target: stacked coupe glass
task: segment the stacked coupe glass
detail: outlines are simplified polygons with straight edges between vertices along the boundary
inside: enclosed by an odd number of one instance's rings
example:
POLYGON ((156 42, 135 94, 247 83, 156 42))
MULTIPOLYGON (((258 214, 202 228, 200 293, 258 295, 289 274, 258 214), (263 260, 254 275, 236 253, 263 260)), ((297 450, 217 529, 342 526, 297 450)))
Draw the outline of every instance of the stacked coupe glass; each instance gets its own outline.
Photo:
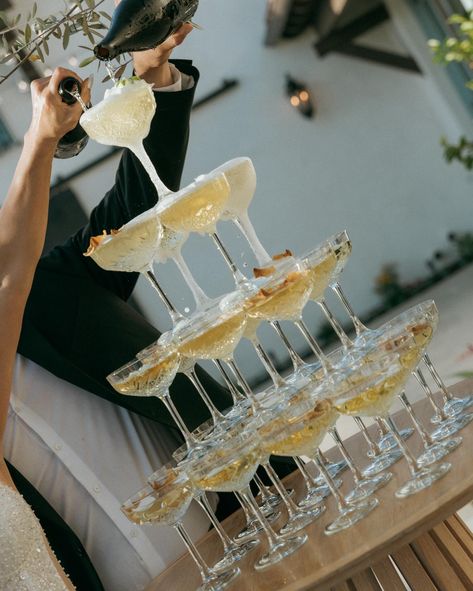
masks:
POLYGON ((181 431, 186 444, 174 453, 175 461, 150 476, 147 486, 123 504, 123 511, 133 522, 174 525, 193 557, 202 575, 202 589, 215 590, 228 586, 240 573, 236 563, 249 552, 255 552, 255 569, 265 569, 297 551, 308 540, 304 529, 324 513, 324 497, 334 495, 339 513, 324 529, 328 536, 353 526, 378 506, 374 492, 388 483, 391 477, 388 467, 405 457, 411 476, 394 494, 404 498, 431 486, 452 468, 444 458, 462 442, 457 433, 473 419, 466 409, 473 404, 473 396, 457 399, 446 388, 426 352, 439 318, 433 300, 416 305, 373 331, 365 327, 355 315, 338 282, 352 249, 346 231, 334 236, 299 257, 287 251, 271 258, 258 239, 247 213, 256 188, 256 174, 250 158, 234 158, 174 194, 163 185, 142 148, 156 104, 147 83, 134 80, 109 97, 113 108, 107 110, 107 99, 84 114, 81 123, 92 138, 105 143, 128 146, 143 163, 161 196, 157 205, 118 229, 106 229, 103 235, 93 238, 88 253, 104 269, 144 273, 170 315, 174 327, 107 378, 118 393, 131 396, 156 396, 163 401, 181 431), (191 231, 209 236, 224 258, 234 279, 235 290, 210 300, 195 280, 180 252, 191 231), (224 551, 221 560, 210 568, 204 561, 181 523, 193 498, 205 510, 222 541, 224 551), (191 433, 171 400, 169 389, 178 371, 187 375, 209 410, 209 420, 191 433), (177 310, 161 287, 154 266, 169 259, 174 260, 195 297, 195 310, 187 317, 177 310), (246 238, 259 263, 251 278, 244 275, 229 255, 216 229, 217 221, 233 221, 246 238), (232 540, 216 519, 206 492, 235 492, 247 517, 246 528, 232 540), (220 413, 199 380, 193 366, 201 359, 213 359, 232 395, 233 406, 220 413), (268 373, 271 385, 260 392, 253 392, 232 355, 241 339, 248 339, 268 373), (353 461, 335 426, 340 415, 353 416, 368 443, 370 464, 361 471, 353 461), (339 339, 339 346, 327 354, 321 348, 303 321, 302 314, 310 299, 320 307, 339 339), (282 378, 256 335, 261 323, 269 323, 287 348, 294 370, 282 378), (304 498, 298 501, 282 483, 269 462, 270 456, 294 457, 308 489, 304 498), (398 431, 388 413, 398 396, 406 407, 425 449, 416 459, 404 442, 413 429, 398 431), (428 428, 415 414, 403 389, 413 373, 434 407, 433 428, 428 428), (302 333, 316 359, 309 365, 300 358, 280 325, 281 320, 293 322, 302 333), (353 322, 355 338, 351 341, 323 299, 329 289, 336 293, 353 322), (318 448, 327 432, 333 437, 345 460, 330 465, 318 448), (341 494, 338 473, 348 466, 355 484, 346 496, 341 494), (371 417, 380 425, 381 439, 374 440, 362 420, 371 417), (443 395, 441 404, 434 398, 423 372, 427 370, 443 395), (314 479, 305 467, 309 457, 319 468, 319 476, 314 479), (139 104, 140 126, 122 124, 136 115, 133 105, 139 104), (272 525, 281 513, 285 508, 286 522, 277 532, 272 525), (274 487, 266 487, 255 470, 264 470, 274 487), (249 484, 253 478, 260 493, 255 499, 249 484), (107 113, 121 113, 119 130, 115 116, 107 120, 107 113), (253 551, 263 538, 267 542, 262 551, 253 551))

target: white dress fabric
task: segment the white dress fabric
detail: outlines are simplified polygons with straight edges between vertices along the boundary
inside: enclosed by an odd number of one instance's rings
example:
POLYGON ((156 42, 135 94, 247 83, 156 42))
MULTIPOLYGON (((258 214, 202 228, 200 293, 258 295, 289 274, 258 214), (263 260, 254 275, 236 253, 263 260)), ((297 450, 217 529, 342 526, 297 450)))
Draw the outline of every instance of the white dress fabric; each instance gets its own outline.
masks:
POLYGON ((68 591, 67 587, 57 570, 54 564, 40 525, 32 510, 18 492, 7 486, 0 483, 0 591, 68 591))
MULTIPOLYGON (((144 486, 147 476, 170 460, 171 452, 179 445, 171 433, 154 423, 58 378, 31 361, 17 355, 10 406, 4 441, 4 455, 38 490, 78 535, 91 559, 107 591, 141 591, 158 574, 186 551, 172 527, 147 525, 141 527, 128 521, 120 509, 121 503, 144 486)), ((195 541, 208 530, 209 522, 196 503, 192 503, 183 521, 195 541)))

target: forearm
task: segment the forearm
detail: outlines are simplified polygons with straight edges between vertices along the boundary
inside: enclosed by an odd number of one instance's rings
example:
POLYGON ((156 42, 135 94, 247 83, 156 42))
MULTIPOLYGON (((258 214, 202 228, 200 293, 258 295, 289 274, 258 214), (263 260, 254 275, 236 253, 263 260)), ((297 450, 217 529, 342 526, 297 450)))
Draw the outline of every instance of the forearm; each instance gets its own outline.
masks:
POLYGON ((21 283, 28 288, 43 247, 47 222, 49 195, 52 161, 55 148, 55 141, 35 141, 27 134, 22 152, 6 199, 0 211, 0 262, 1 286, 14 280, 16 289, 21 289, 21 283))

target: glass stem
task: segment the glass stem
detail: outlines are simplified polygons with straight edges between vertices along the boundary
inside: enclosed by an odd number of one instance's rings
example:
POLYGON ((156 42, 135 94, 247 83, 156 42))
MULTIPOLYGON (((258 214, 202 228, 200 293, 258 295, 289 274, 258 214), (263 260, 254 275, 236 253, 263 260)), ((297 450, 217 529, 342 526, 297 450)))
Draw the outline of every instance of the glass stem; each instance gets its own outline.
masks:
POLYGON ((291 458, 295 461, 296 465, 301 473, 305 482, 307 491, 310 492, 314 487, 314 481, 312 477, 308 471, 303 461, 298 457, 291 458))
POLYGON ((412 454, 404 441, 401 436, 392 418, 389 415, 385 417, 380 417, 381 421, 385 424, 386 428, 391 432, 395 439, 406 460, 408 464, 409 469, 413 477, 416 477, 420 470, 420 469, 415 458, 412 454))
POLYGON ((369 330, 360 320, 354 312, 339 283, 335 282, 331 287, 338 297, 350 317, 355 329, 357 337, 360 336, 365 332, 369 330))
POLYGON ((146 277, 159 296, 171 318, 174 326, 181 320, 185 317, 176 309, 160 286, 154 273, 151 268, 144 273, 146 277))
POLYGON ((166 187, 159 177, 153 164, 146 151, 142 142, 140 142, 133 146, 129 146, 129 148, 134 154, 140 162, 145 170, 148 174, 152 182, 156 189, 158 195, 161 199, 165 195, 170 194, 171 192, 168 187, 166 187))
POLYGON ((292 500, 288 495, 286 489, 271 465, 266 460, 262 465, 272 482, 286 507, 288 512, 289 518, 291 518, 298 512, 298 508, 292 500))
POLYGON ((265 368, 266 371, 270 377, 275 387, 278 388, 284 387, 285 383, 283 379, 278 372, 275 367, 273 363, 259 341, 255 336, 251 341, 260 360, 265 368))
POLYGON ((424 377, 422 372, 418 368, 414 373, 413 371, 415 377, 422 387, 427 398, 431 404, 434 410, 436 419, 439 421, 449 420, 443 409, 435 400, 434 396, 424 377))
POLYGON ((272 259, 265 249, 258 238, 247 212, 246 211, 233 220, 249 244, 256 258, 259 265, 263 266, 272 259))
POLYGON ((215 424, 220 421, 223 421, 225 417, 220 412, 215 406, 213 402, 204 388, 197 375, 194 369, 184 373, 192 383, 201 397, 204 403, 207 407, 215 424))
POLYGON ((322 460, 324 463, 324 465, 330 465, 331 463, 331 462, 321 450, 319 448, 318 452, 319 456, 322 460))
POLYGON ((276 534, 269 524, 252 495, 249 487, 245 487, 245 488, 237 493, 237 497, 241 499, 241 500, 255 516, 261 524, 269 542, 270 548, 276 545, 280 541, 280 537, 276 534))
POLYGON ((353 417, 357 425, 364 437, 368 445, 369 449, 368 455, 372 457, 379 457, 382 453, 377 443, 373 439, 370 434, 366 426, 360 417, 353 417))
POLYGON ((205 307, 209 303, 210 299, 208 297, 200 287, 193 276, 189 268, 183 258, 181 253, 176 253, 173 255, 173 259, 178 267, 184 279, 192 293, 194 298, 195 302, 197 308, 205 307))
POLYGON ((244 376, 239 368, 235 362, 233 358, 225 360, 231 369, 238 383, 242 389, 247 398, 249 399, 254 410, 260 409, 260 405, 255 398, 254 394, 244 376))
POLYGON ((343 496, 339 491, 336 486, 334 481, 330 475, 324 464, 319 450, 317 450, 313 458, 321 474, 335 499, 340 512, 342 512, 349 507, 345 500, 343 496))
POLYGON ((247 279, 237 267, 228 252, 221 240, 216 231, 211 236, 217 248, 223 257, 232 274, 234 280, 235 286, 238 288, 241 284, 247 283, 247 279))
POLYGON ((246 401, 246 397, 237 389, 231 380, 224 366, 222 361, 217 359, 212 360, 219 370, 223 378, 226 385, 229 390, 233 400, 234 405, 237 405, 238 403, 246 401))
POLYGON ((192 435, 189 431, 180 414, 174 404, 168 392, 167 393, 159 397, 165 405, 170 414, 180 430, 185 440, 188 447, 191 447, 197 443, 196 439, 192 435))
POLYGON ((293 365, 294 373, 301 369, 306 365, 305 363, 292 346, 287 336, 282 329, 281 324, 277 321, 271 321, 270 324, 281 338, 287 350, 293 365))
POLYGON ((331 427, 328 431, 331 436, 336 444, 347 464, 352 474, 355 484, 358 485, 359 481, 364 480, 362 475, 355 464, 352 458, 348 452, 338 432, 335 427, 331 427))
POLYGON ((312 336, 304 322, 300 320, 294 323, 303 335, 308 343, 311 349, 321 364, 321 365, 326 376, 328 373, 331 369, 331 365, 317 342, 312 336))
POLYGON ((181 523, 176 523, 174 527, 180 536, 189 552, 194 560, 202 577, 202 581, 204 582, 212 578, 214 574, 212 570, 208 566, 205 562, 181 523))
POLYGON ((414 412, 411 404, 406 395, 404 391, 399 394, 401 402, 408 413, 423 443, 424 447, 428 447, 428 446, 433 444, 433 441, 429 434, 425 429, 422 423, 414 412))
POLYGON ((349 348, 353 345, 352 341, 350 340, 341 326, 326 304, 325 299, 321 299, 316 302, 322 309, 328 321, 332 327, 340 341, 341 341, 342 345, 345 350, 349 348))
POLYGON ((230 551, 234 545, 232 541, 220 523, 213 510, 211 506, 205 493, 201 492, 195 498, 195 499, 206 513, 210 521, 214 527, 222 542, 225 552, 230 551))
POLYGON ((271 494, 268 488, 263 482, 257 473, 256 472, 253 478, 253 479, 257 486, 260 492, 263 502, 263 503, 268 499, 270 498, 271 494))
POLYGON ((450 401, 455 398, 448 390, 446 386, 433 364, 430 358, 427 353, 424 353, 423 360, 433 378, 437 385, 440 389, 442 393, 443 397, 445 403, 450 401))
POLYGON ((375 420, 377 424, 380 431, 381 437, 388 435, 389 431, 385 426, 381 419, 379 418, 375 418, 375 420))

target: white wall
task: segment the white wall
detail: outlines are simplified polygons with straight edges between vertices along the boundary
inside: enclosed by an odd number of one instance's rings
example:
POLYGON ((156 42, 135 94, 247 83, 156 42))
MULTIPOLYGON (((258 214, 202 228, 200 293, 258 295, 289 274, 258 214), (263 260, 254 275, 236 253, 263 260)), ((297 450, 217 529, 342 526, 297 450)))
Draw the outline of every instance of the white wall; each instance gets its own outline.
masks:
MULTIPOLYGON (((362 314, 378 302, 372 284, 383 263, 397 261, 402 279, 409 281, 426 273, 425 262, 433 251, 444 246, 447 231, 471 230, 472 175, 459 167, 444 164, 439 136, 472 132, 467 116, 445 87, 446 82, 433 79, 427 57, 419 60, 428 73, 422 76, 334 54, 320 60, 313 49, 314 33, 310 31, 294 40, 283 41, 274 48, 263 48, 265 0, 202 0, 195 19, 205 30, 195 31, 176 55, 193 58, 202 72, 197 98, 215 89, 223 78, 239 78, 239 87, 194 112, 184 183, 235 156, 246 155, 253 159, 258 176, 258 188, 250 213, 260 238, 269 251, 276 252, 288 247, 300 254, 336 231, 348 229, 355 249, 342 280, 355 308, 362 314), (291 108, 284 94, 285 72, 306 82, 315 95, 319 112, 314 120, 306 120, 291 108)), ((209 241, 198 236, 187 245, 183 254, 210 295, 221 292, 223 276, 230 290, 230 278, 209 241)), ((365 37, 366 42, 406 53, 406 43, 411 53, 419 46, 419 37, 412 41, 412 23, 407 22, 403 2, 391 2, 403 8, 395 13, 395 25, 390 22, 365 37)), ((71 184, 88 210, 112 183, 114 163, 107 163, 71 184)), ((171 264, 158 271, 165 285, 181 307, 189 306, 189 298, 171 264)), ((20 115, 27 112, 28 98, 15 96, 15 112, 7 92, 0 88, 4 101, 2 109, 18 129, 28 121, 20 115)), ((144 308, 159 326, 166 326, 166 317, 147 285, 140 285, 138 292, 144 308)), ((222 234, 238 261, 254 264, 239 236, 228 224, 223 224, 222 234)), ((249 377, 262 371, 248 348, 237 354, 249 377)), ((5 190, 12 170, 12 153, 0 159, 2 194, 5 190)), ((102 149, 89 146, 85 153, 73 161, 60 165, 75 169, 102 149)), ((319 316, 311 306, 307 316, 309 324, 314 324, 319 316)), ((270 346, 282 357, 284 353, 276 341, 270 346)))

